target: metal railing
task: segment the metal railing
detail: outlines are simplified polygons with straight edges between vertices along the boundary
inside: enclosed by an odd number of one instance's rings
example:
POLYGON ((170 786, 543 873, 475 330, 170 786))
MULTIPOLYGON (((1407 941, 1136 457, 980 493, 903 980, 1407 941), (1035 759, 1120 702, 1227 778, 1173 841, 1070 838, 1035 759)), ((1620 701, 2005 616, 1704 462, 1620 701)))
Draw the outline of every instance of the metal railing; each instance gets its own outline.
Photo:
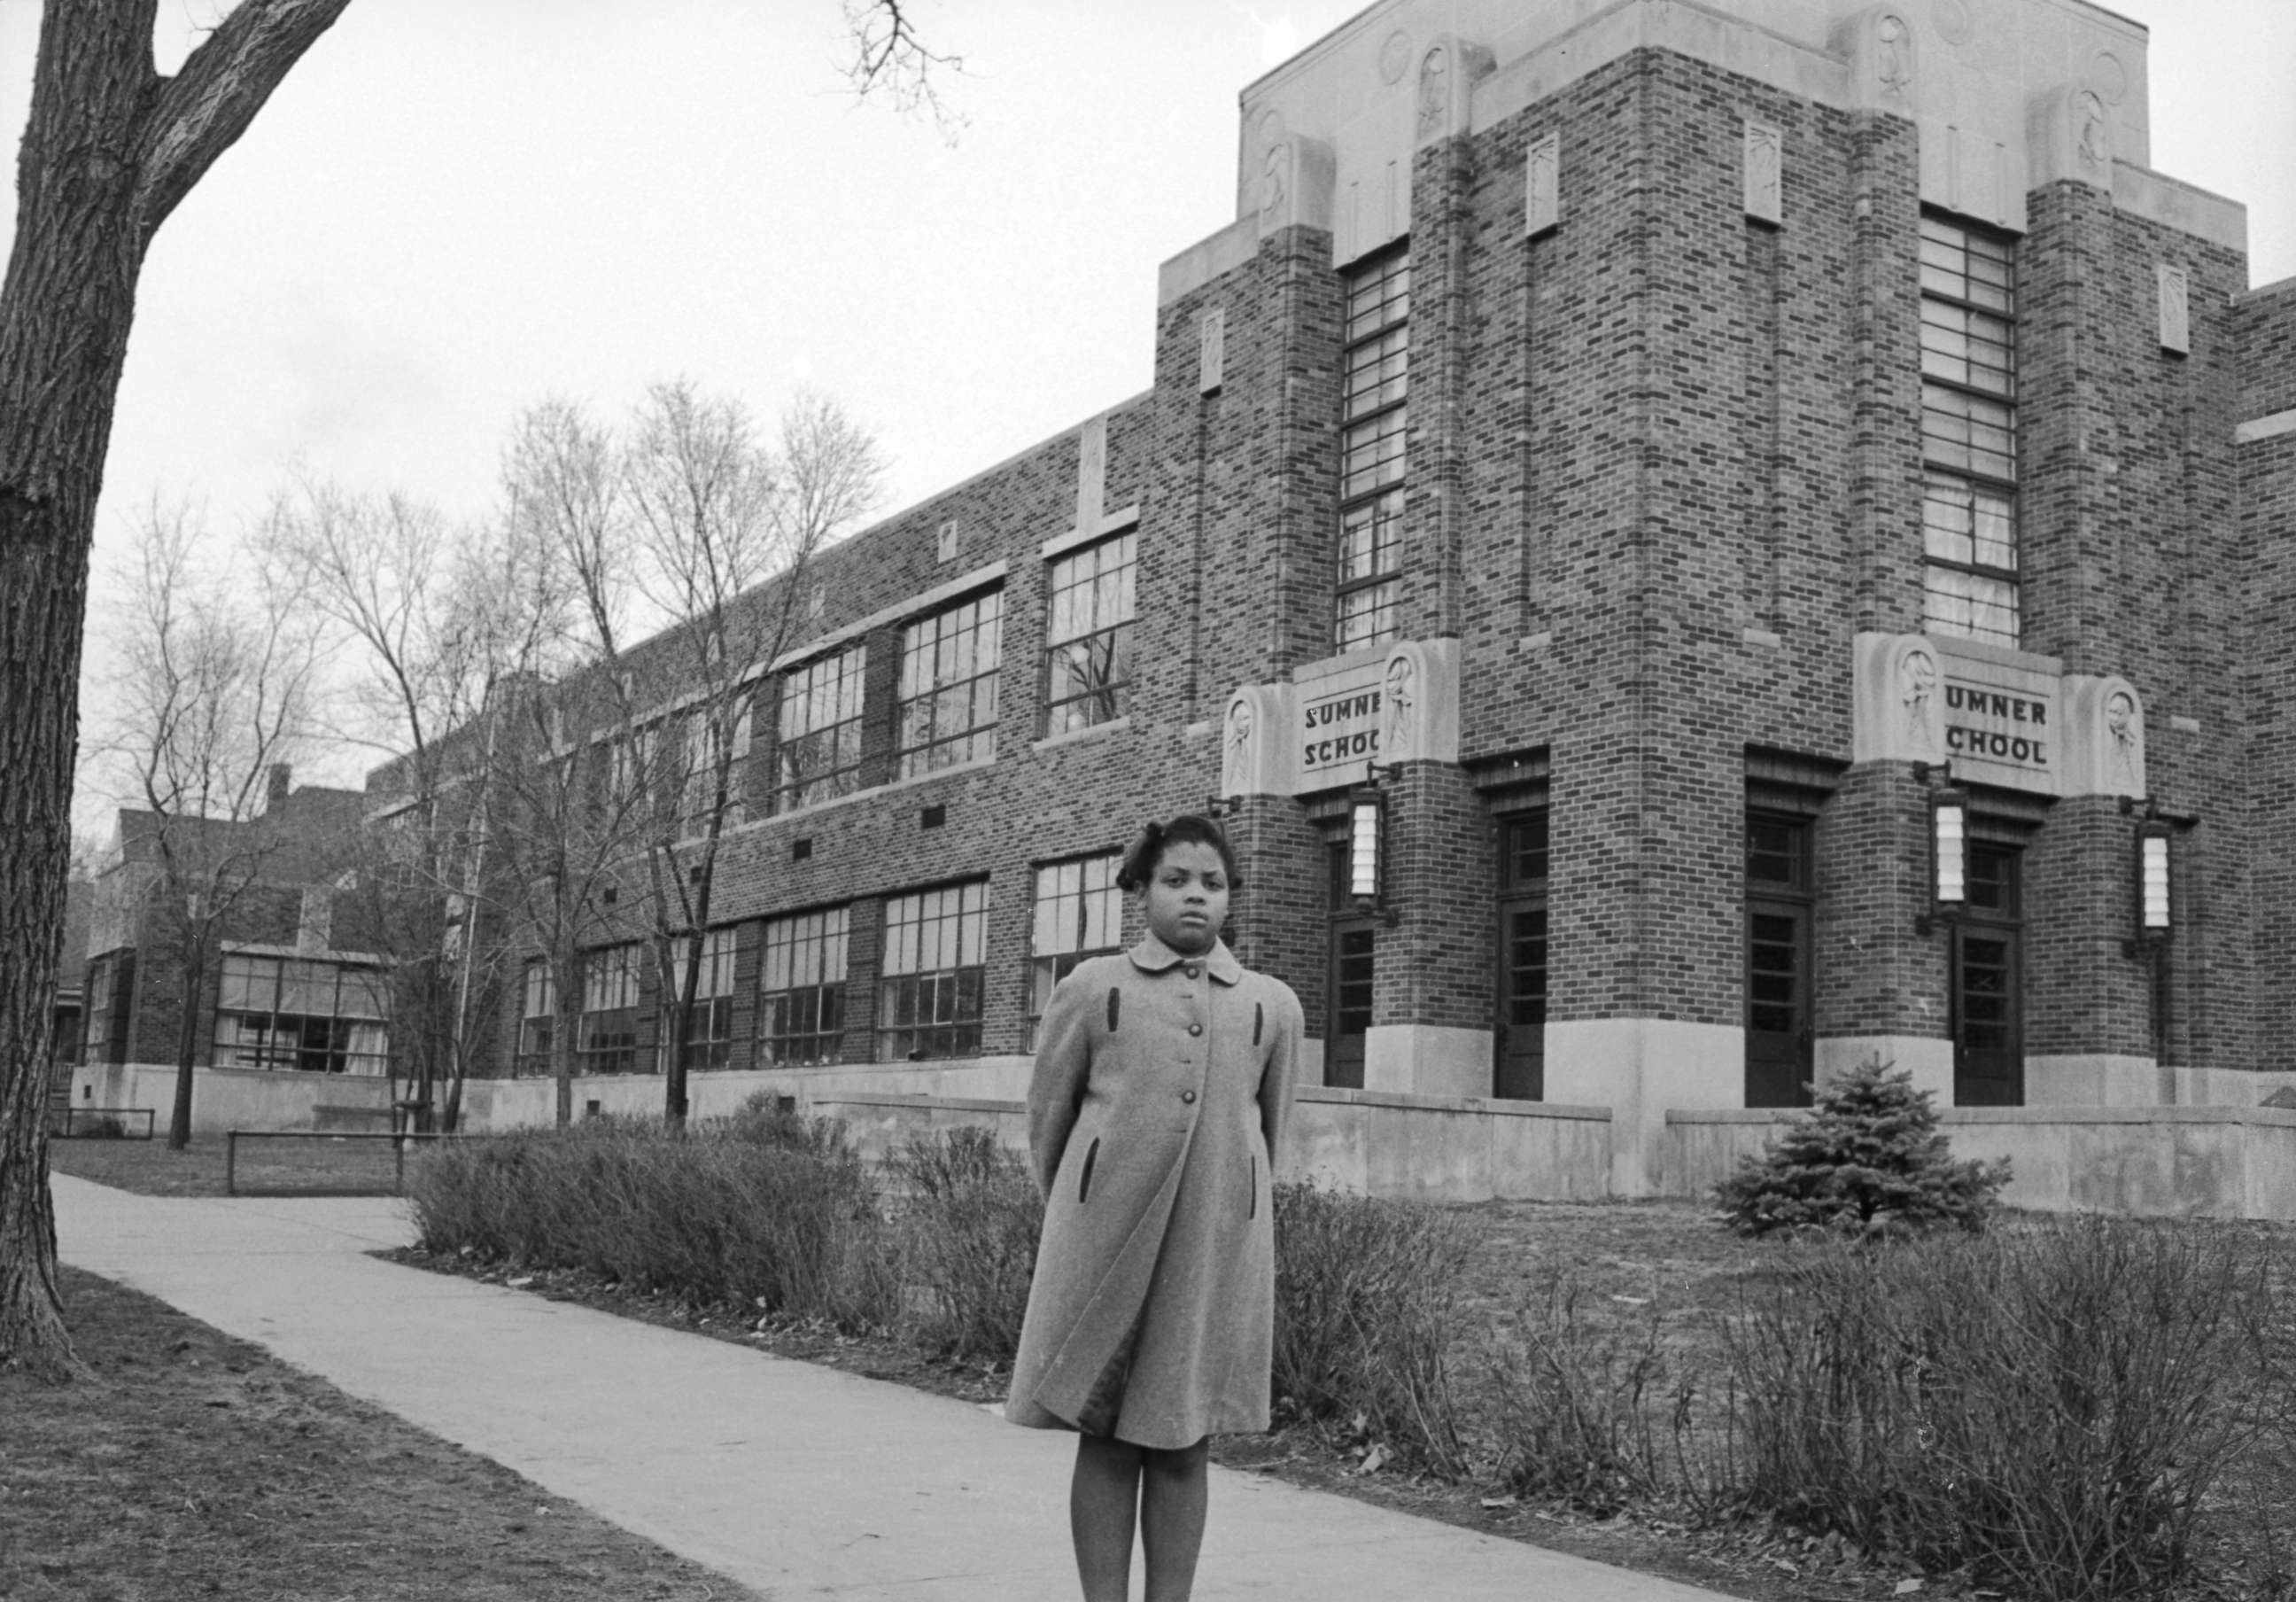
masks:
POLYGON ((154 1111, 149 1108, 70 1105, 49 1109, 51 1138, 62 1139, 125 1138, 148 1140, 154 1137, 154 1111))
POLYGON ((227 1195, 307 1196, 403 1195, 408 1148, 436 1143, 483 1138, 439 1133, 398 1132, 330 1132, 232 1130, 226 1132, 226 1187, 227 1195), (311 1155, 305 1161, 273 1165, 285 1170, 278 1180, 242 1178, 241 1142, 250 1142, 250 1157, 263 1148, 261 1143, 296 1142, 311 1155), (352 1154, 385 1146, 390 1149, 388 1187, 383 1186, 380 1162, 347 1161, 352 1154))

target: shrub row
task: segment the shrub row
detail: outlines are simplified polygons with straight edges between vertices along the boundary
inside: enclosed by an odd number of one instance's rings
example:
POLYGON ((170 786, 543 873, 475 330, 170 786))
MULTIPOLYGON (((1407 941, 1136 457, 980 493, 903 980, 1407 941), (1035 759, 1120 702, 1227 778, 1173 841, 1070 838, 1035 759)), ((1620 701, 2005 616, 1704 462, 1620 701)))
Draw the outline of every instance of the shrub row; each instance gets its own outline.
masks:
MULTIPOLYGON (((2038 1598, 2164 1595, 2191 1575, 2204 1512, 2228 1474, 2288 1439, 2292 1333, 2265 1238, 2243 1228, 2081 1218, 1904 1240, 1819 1231, 1769 1246, 1725 1311, 1678 1313, 1656 1296, 1622 1321, 1562 1273, 1540 1279, 1510 1317, 1486 1328, 1466 1322, 1460 1290, 1474 1236, 1458 1213, 1285 1184, 1275 1194, 1278 1271, 1274 1384, 1280 1410, 1444 1477, 1484 1475, 1521 1494, 1563 1499, 1600 1515, 1658 1502, 1704 1517, 1766 1516, 1937 1571, 1956 1570, 2038 1598)), ((1023 1166, 980 1130, 912 1141, 874 1172, 849 1147, 840 1125, 753 1108, 673 1138, 655 1125, 609 1121, 438 1149, 410 1177, 422 1245, 512 1264, 581 1268, 636 1287, 888 1334, 972 1361, 1010 1361, 1025 1305, 1042 1209, 1023 1166)))

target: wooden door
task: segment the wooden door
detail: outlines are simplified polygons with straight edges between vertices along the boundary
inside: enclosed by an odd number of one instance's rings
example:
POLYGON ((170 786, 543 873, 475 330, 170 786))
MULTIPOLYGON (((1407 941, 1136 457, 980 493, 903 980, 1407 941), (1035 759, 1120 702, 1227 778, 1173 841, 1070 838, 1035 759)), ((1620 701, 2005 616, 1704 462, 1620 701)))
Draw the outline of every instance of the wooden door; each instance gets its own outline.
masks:
POLYGON ((1973 844, 1969 849, 1966 916, 1954 929, 1952 986, 1956 1106, 2023 1105, 2021 1026, 2021 911, 2018 852, 2012 848, 1973 844))
POLYGON ((1752 1109, 1809 1105, 1814 1072, 1813 828, 1808 818, 1750 812, 1745 822, 1745 1105, 1752 1109))

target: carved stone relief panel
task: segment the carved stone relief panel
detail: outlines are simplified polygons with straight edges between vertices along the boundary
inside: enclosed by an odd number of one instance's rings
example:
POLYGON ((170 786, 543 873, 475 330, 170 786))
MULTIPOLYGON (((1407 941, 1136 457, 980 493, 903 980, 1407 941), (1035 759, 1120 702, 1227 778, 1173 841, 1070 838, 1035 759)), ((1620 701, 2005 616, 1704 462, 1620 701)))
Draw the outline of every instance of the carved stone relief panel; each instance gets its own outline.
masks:
POLYGON ((1221 722, 1221 760, 1219 793, 1223 797, 1292 793, 1297 785, 1294 731, 1293 686, 1282 684, 1242 686, 1231 696, 1221 722))
POLYGON ((2159 342, 2164 349, 2181 355, 2190 353, 2189 279, 2185 267, 2163 262, 2157 267, 2159 342))
POLYGON ((1389 654, 1381 672, 1379 758, 1380 761, 1431 760, 1455 762, 1458 760, 1458 643, 1455 638, 1400 642, 1389 654))
POLYGON ((1853 674, 1854 718, 1853 760, 1944 761, 1943 676, 1936 653, 1923 636, 1860 633, 1856 639, 1853 674))
POLYGON ((1199 393, 1208 394, 1219 390, 1224 383, 1225 341, 1225 307, 1215 307, 1204 312, 1199 321, 1199 393))
POLYGON ((2128 680, 2114 676, 2070 675, 2064 681, 2068 708, 2063 793, 2068 795, 2109 795, 2144 798, 2147 791, 2145 716, 2141 698, 2128 680))
POLYGON ((1783 130, 1773 125, 1750 120, 1743 123, 1743 209, 1748 217, 1776 226, 1783 224, 1782 163, 1783 152, 1783 130))
POLYGON ((1535 237, 1554 228, 1559 221, 1559 133, 1551 132, 1531 143, 1527 155, 1526 177, 1527 237, 1535 237))
POLYGON ((1256 196, 1259 234, 1264 238, 1281 228, 1296 224, 1327 229, 1332 226, 1335 165, 1331 146, 1324 141, 1290 136, 1267 149, 1262 160, 1256 196))
POLYGON ((2075 86, 2052 91, 2033 101, 2027 117, 2032 183, 2036 185, 2070 178, 2102 188, 2111 188, 2114 153, 2111 116, 2103 97, 2093 89, 2075 86))
POLYGON ((1908 118, 1915 114, 1918 64, 1915 35, 1905 11, 1896 4, 1875 6, 1851 20, 1844 31, 1850 65, 1853 103, 1858 109, 1888 111, 1908 118))
POLYGON ((1474 84, 1495 69, 1495 59, 1487 48, 1445 35, 1430 42, 1419 53, 1413 139, 1417 144, 1469 131, 1472 94, 1474 84))

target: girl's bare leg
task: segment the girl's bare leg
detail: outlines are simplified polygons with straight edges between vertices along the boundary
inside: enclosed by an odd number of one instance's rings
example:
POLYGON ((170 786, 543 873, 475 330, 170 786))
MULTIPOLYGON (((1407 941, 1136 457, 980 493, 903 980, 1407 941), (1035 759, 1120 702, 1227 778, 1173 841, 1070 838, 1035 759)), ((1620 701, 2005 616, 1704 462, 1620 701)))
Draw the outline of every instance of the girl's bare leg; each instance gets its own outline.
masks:
POLYGON ((1146 1602, 1188 1602, 1206 1523, 1208 1495, 1208 1442, 1201 1441, 1192 1446, 1176 1450, 1143 1451, 1139 1519, 1146 1565, 1146 1602))
MULTIPOLYGON (((1070 1515, 1072 1538, 1085 1602, 1127 1602, 1136 1524, 1140 1516, 1144 1457, 1156 1456, 1129 1443, 1105 1437, 1080 1434, 1071 1486, 1070 1515)), ((1155 1549, 1152 1537, 1148 1549, 1152 1565, 1151 1593, 1154 1594, 1153 1565, 1155 1549)))

